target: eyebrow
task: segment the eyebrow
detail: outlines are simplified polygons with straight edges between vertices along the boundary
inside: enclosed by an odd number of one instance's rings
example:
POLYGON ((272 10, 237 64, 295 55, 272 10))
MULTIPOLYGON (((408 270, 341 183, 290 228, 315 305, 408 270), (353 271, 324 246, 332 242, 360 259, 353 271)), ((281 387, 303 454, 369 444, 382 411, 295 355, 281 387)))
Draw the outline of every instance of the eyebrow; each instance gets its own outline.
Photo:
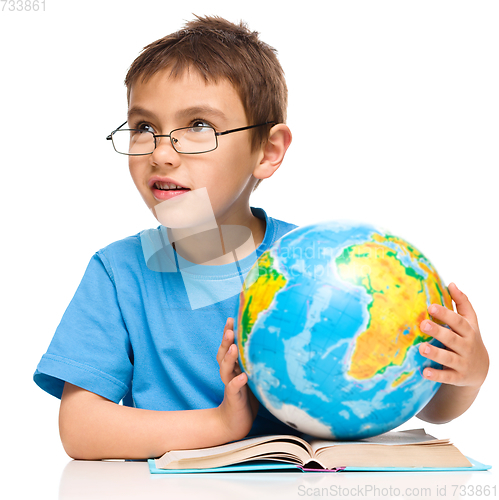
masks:
POLYGON ((128 120, 133 116, 136 115, 140 115, 152 118, 155 118, 156 116, 154 113, 144 108, 138 107, 139 106, 134 106, 128 110, 128 112, 127 116, 128 120))
MULTIPOLYGON (((201 105, 199 106, 194 106, 178 111, 175 115, 176 119, 184 119, 189 117, 193 117, 201 115, 210 115, 214 117, 222 119, 226 119, 226 115, 221 111, 217 109, 207 105, 201 105)), ((138 106, 133 106, 135 107, 130 108, 127 115, 128 119, 135 115, 139 115, 151 118, 157 118, 154 112, 138 106)))
POLYGON ((205 105, 199 106, 193 106, 180 111, 176 113, 176 118, 184 118, 202 115, 210 115, 217 118, 226 119, 226 115, 221 111, 215 108, 205 105))

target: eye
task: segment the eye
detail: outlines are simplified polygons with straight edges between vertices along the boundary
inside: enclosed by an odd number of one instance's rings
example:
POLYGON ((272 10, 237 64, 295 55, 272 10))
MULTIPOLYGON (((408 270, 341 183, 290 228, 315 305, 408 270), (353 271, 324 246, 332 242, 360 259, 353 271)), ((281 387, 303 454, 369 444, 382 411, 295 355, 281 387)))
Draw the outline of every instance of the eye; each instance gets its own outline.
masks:
POLYGON ((200 119, 196 119, 191 122, 190 129, 189 131, 197 132, 201 132, 207 128, 211 128, 210 129, 214 128, 210 123, 204 120, 200 119))
POLYGON ((149 132, 154 134, 154 130, 152 126, 149 124, 145 122, 140 122, 130 128, 134 128, 132 129, 137 130, 140 132, 149 132))

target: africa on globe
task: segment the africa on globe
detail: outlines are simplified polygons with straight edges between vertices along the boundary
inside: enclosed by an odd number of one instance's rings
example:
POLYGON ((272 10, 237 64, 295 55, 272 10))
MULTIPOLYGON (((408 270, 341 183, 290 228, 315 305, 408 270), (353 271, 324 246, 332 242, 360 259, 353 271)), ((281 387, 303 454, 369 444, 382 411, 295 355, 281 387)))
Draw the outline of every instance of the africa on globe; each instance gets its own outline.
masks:
POLYGON ((295 229, 285 235, 261 256, 247 276, 239 300, 235 330, 240 366, 248 374, 248 384, 257 398, 275 417, 301 432, 328 439, 361 439, 386 432, 402 424, 420 411, 437 391, 439 384, 423 378, 422 371, 427 366, 441 367, 418 354, 418 344, 425 341, 439 343, 419 329, 420 322, 430 317, 427 310, 430 304, 437 303, 452 309, 452 302, 447 289, 429 260, 413 246, 402 239, 366 224, 334 222, 325 222, 295 229))

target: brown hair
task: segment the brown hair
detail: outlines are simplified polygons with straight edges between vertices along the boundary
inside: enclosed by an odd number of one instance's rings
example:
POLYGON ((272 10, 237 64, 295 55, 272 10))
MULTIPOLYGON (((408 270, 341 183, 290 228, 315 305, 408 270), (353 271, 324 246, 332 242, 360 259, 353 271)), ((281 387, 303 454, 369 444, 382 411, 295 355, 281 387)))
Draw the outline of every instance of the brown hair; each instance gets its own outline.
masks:
MULTIPOLYGON (((231 23, 220 17, 203 17, 195 16, 195 20, 186 23, 184 29, 160 39, 146 46, 130 67, 126 76, 127 96, 128 101, 132 85, 140 78, 145 81, 160 70, 171 68, 170 76, 179 77, 187 70, 194 68, 206 81, 215 83, 220 79, 226 78, 237 89, 250 125, 268 122, 285 123, 287 104, 287 88, 282 68, 277 58, 275 49, 259 40, 257 32, 251 32, 241 20, 239 25, 231 23)), ((270 126, 252 129, 252 148, 255 149, 266 143, 270 126)))

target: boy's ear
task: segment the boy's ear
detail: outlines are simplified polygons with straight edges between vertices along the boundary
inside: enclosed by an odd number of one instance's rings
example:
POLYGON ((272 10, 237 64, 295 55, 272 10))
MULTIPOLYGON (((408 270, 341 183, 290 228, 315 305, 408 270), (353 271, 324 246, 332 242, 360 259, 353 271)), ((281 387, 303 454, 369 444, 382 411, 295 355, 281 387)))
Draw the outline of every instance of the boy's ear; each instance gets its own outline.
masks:
POLYGON ((260 160, 253 172, 253 176, 258 179, 263 179, 271 177, 281 164, 292 139, 292 135, 288 126, 284 124, 277 124, 271 128, 268 140, 262 151, 262 155, 260 160))

